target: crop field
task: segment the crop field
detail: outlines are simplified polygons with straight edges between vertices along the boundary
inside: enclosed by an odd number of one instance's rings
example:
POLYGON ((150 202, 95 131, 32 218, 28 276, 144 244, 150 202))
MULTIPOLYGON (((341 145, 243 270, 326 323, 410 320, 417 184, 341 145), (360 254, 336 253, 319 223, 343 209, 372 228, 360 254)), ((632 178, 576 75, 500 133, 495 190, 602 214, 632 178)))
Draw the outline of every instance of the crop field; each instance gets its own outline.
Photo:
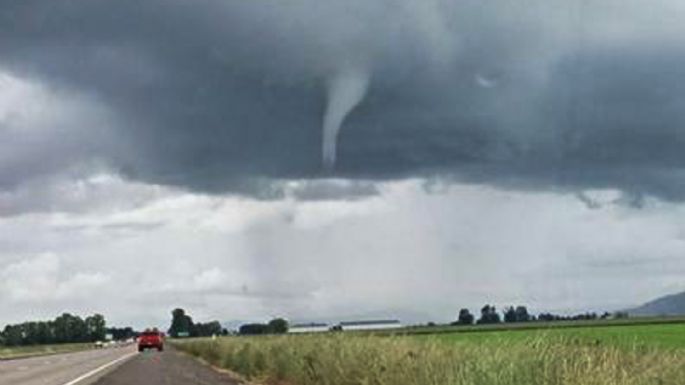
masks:
POLYGON ((268 384, 309 385, 319 384, 334 385, 449 385, 629 385, 666 384, 681 385, 685 383, 685 324, 670 323, 562 328, 498 330, 412 335, 387 335, 352 333, 331 333, 312 335, 243 337, 227 337, 216 340, 200 339, 175 342, 178 348, 215 366, 231 370, 256 383, 268 384))
POLYGON ((685 349, 685 323, 679 324, 625 325, 619 326, 599 326, 576 328, 558 328, 523 330, 512 329, 499 331, 429 334, 415 336, 418 338, 460 344, 464 343, 468 344, 473 343, 482 344, 491 343, 496 344, 506 341, 510 342, 519 341, 523 342, 542 339, 559 339, 570 340, 584 344, 606 345, 625 348, 659 348, 663 350, 668 349, 685 349))
POLYGON ((15 347, 0 347, 0 360, 21 358, 25 358, 35 356, 54 354, 65 353, 91 349, 93 345, 90 343, 74 343, 72 344, 40 345, 15 347))
POLYGON ((671 325, 680 325, 685 324, 685 317, 636 317, 634 318, 599 320, 590 320, 539 322, 505 323, 464 326, 453 325, 431 326, 412 326, 400 329, 388 330, 386 334, 431 334, 429 335, 448 333, 462 333, 496 331, 527 330, 587 329, 595 327, 610 326, 671 325))

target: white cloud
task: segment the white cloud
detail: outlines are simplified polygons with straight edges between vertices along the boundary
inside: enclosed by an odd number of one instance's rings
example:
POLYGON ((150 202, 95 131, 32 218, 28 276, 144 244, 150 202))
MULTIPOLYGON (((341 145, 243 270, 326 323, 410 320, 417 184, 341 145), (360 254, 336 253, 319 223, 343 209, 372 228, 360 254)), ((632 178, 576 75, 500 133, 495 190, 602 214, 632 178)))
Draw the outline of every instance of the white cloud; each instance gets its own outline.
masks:
MULTIPOLYGON (((7 216, 49 212, 61 214, 67 216, 71 214, 105 214, 110 215, 122 211, 126 212, 136 208, 141 207, 152 201, 157 201, 172 194, 175 190, 157 186, 127 181, 115 174, 103 171, 84 175, 63 176, 40 178, 24 183, 13 189, 5 191, 0 190, 0 217, 7 216)), ((55 225, 59 224, 57 219, 55 225)))
POLYGON ((228 285, 227 276, 223 271, 217 268, 206 270, 201 272, 193 278, 191 286, 191 290, 196 291, 205 292, 215 290, 221 290, 224 286, 228 285))
POLYGON ((47 253, 38 256, 26 259, 0 267, 1 295, 11 302, 41 303, 55 301, 85 300, 93 297, 93 291, 106 285, 109 280, 108 276, 100 272, 89 273, 83 272, 71 273, 65 269, 61 260, 56 254, 47 253))
MULTIPOLYGON (((138 205, 69 213, 37 213, 0 219, 0 263, 3 283, 0 305, 31 314, 30 307, 40 302, 46 316, 68 309, 105 312, 113 323, 165 327, 170 309, 182 305, 197 319, 262 319, 276 314, 301 319, 363 313, 386 309, 404 309, 426 314, 436 320, 448 320, 460 306, 477 307, 488 301, 501 306, 521 302, 537 310, 610 310, 639 303, 655 296, 684 289, 685 263, 680 257, 685 250, 685 228, 681 220, 685 206, 651 200, 641 209, 614 203, 616 196, 613 192, 588 192, 601 205, 592 208, 572 194, 513 192, 475 185, 454 185, 427 193, 420 179, 380 185, 379 195, 352 201, 261 201, 225 196, 209 196, 167 189, 138 205), (16 259, 18 254, 35 256, 26 260, 16 259), (54 250, 54 254, 40 254, 42 250, 54 250)), ((126 197, 128 188, 117 190, 126 197)))

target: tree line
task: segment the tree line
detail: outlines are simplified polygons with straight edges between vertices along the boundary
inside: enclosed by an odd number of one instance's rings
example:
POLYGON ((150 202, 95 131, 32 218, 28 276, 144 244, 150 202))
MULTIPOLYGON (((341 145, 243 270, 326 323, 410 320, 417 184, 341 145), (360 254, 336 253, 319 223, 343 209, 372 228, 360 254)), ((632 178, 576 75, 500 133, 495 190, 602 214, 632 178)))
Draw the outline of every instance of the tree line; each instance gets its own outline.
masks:
POLYGON ((119 341, 126 340, 139 337, 140 333, 136 331, 131 327, 112 327, 107 329, 107 334, 111 336, 112 340, 119 341))
POLYGON ((207 337, 215 335, 223 335, 227 334, 227 330, 224 329, 219 321, 213 321, 205 323, 198 323, 194 322, 191 316, 187 314, 184 309, 178 308, 172 311, 172 320, 170 328, 168 330, 168 334, 174 338, 183 337, 207 337))
POLYGON ((505 308, 501 315, 493 305, 487 304, 481 308, 480 317, 476 320, 475 316, 466 308, 461 309, 458 314, 457 319, 452 325, 463 325, 482 324, 515 323, 539 321, 543 322, 558 321, 577 321, 586 320, 628 318, 628 314, 624 312, 620 312, 612 313, 606 312, 601 315, 594 313, 584 313, 568 316, 563 316, 550 313, 541 313, 536 316, 529 313, 526 306, 510 306, 505 308))
POLYGON ((259 323, 253 323, 241 325, 239 329, 239 334, 244 335, 253 335, 276 334, 284 334, 288 332, 289 328, 288 321, 282 318, 275 318, 265 324, 259 323))
POLYGON ((104 339, 107 332, 106 325, 106 321, 103 315, 97 314, 89 316, 84 319, 78 316, 69 313, 65 313, 50 321, 34 321, 11 325, 6 325, 4 329, 0 332, 0 344, 7 346, 18 346, 44 344, 72 343, 87 342, 93 342, 104 339))
MULTIPOLYGON (((182 308, 177 308, 172 311, 172 319, 170 328, 168 330, 168 334, 172 337, 176 338, 183 337, 207 337, 217 335, 227 335, 228 331, 222 327, 220 321, 213 321, 206 323, 195 323, 190 315, 182 308)), ((288 332, 289 326, 288 321, 282 318, 276 318, 266 323, 249 323, 240 326, 238 333, 242 335, 283 334, 288 332)))

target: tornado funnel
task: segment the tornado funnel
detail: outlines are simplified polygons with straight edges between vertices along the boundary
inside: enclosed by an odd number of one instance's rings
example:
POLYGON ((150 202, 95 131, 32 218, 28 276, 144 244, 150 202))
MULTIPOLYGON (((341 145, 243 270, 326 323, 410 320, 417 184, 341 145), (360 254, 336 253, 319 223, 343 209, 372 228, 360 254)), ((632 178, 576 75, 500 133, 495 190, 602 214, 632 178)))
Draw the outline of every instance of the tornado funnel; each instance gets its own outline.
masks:
POLYGON ((328 81, 328 100, 323 122, 323 137, 322 152, 324 169, 331 170, 335 167, 336 160, 338 134, 345 119, 349 114, 364 98, 368 90, 370 79, 370 72, 357 68, 348 68, 337 73, 328 81))

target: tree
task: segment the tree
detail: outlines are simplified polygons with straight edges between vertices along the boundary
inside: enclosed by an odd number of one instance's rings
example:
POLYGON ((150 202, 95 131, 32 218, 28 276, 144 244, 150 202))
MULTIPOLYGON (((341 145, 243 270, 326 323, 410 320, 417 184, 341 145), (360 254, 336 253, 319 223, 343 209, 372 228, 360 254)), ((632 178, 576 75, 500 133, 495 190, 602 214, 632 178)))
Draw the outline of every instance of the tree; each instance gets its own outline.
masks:
POLYGON ((260 335, 268 333, 268 325, 259 323, 254 323, 250 324, 245 324, 240 326, 239 330, 239 334, 244 335, 260 335))
POLYGON ((88 342, 88 330, 84 321, 80 317, 72 315, 68 313, 65 313, 54 320, 54 324, 55 342, 59 343, 82 342, 88 342))
POLYGON ((516 319, 517 321, 515 322, 527 322, 531 321, 531 317, 528 312, 527 308, 524 306, 517 306, 515 310, 516 319))
POLYGON ((39 343, 38 338, 38 322, 26 322, 21 325, 23 338, 22 345, 34 345, 39 343))
POLYGON ((516 313, 514 307, 509 306, 511 307, 507 307, 504 311, 504 322, 508 323, 512 323, 517 322, 516 319, 516 313))
POLYGON ((496 312, 496 307, 488 304, 484 306, 481 310, 481 317, 478 321, 477 324, 489 324, 500 323, 501 321, 499 313, 496 312))
POLYGON ((23 334, 20 326, 16 325, 8 325, 4 328, 3 335, 4 341, 7 346, 18 346, 23 344, 23 334))
POLYGON ((196 331, 193 324, 192 318, 186 314, 184 309, 177 308, 172 311, 172 320, 171 325, 168 331, 168 334, 175 338, 179 337, 179 333, 183 335, 187 335, 196 336, 196 331))
POLYGON ((268 323, 268 328, 270 333, 279 334, 284 334, 288 332, 289 327, 288 323, 285 319, 281 318, 277 318, 272 320, 268 323))
POLYGON ((114 341, 126 340, 132 338, 136 336, 136 332, 135 332, 132 327, 117 328, 114 327, 106 329, 106 334, 111 334, 114 341))
POLYGON ((222 334, 222 327, 220 321, 213 321, 206 323, 196 323, 193 328, 194 329, 192 333, 195 336, 201 337, 205 337, 222 334))
POLYGON ((463 308, 459 311, 458 318, 456 324, 463 325, 472 325, 475 317, 471 314, 469 310, 465 308, 463 308))
POLYGON ((613 314, 613 318, 616 319, 624 319, 629 318, 629 313, 624 311, 618 311, 613 314))
POLYGON ((88 317, 85 320, 87 330, 88 338, 91 342, 103 340, 105 339, 106 331, 106 322, 104 317, 100 314, 96 314, 88 317))
POLYGON ((42 321, 37 323, 36 334, 36 339, 38 344, 49 344, 54 343, 54 333, 52 324, 54 323, 50 321, 46 322, 42 321))
POLYGON ((550 313, 541 313, 537 316, 538 321, 550 322, 555 321, 559 321, 563 319, 561 316, 550 313))
POLYGON ((105 320, 103 316, 98 314, 88 317, 84 320, 77 316, 68 313, 64 313, 51 321, 30 321, 15 325, 7 325, 2 333, 2 339, 6 344, 21 345, 27 345, 82 342, 94 341, 96 337, 104 337, 105 329, 105 320))
POLYGON ((528 322, 531 320, 531 316, 529 315, 526 306, 519 306, 515 307, 511 306, 505 309, 504 316, 504 321, 508 323, 524 322, 528 322))

